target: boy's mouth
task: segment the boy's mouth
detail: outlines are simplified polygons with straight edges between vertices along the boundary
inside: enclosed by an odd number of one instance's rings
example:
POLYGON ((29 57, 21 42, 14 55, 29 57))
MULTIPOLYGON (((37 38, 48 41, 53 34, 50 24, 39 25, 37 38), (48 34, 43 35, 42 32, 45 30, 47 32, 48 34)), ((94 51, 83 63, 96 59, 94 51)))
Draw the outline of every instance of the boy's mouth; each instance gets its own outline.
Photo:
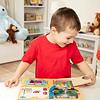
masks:
POLYGON ((63 43, 58 45, 61 47, 64 47, 68 44, 65 43, 63 43))

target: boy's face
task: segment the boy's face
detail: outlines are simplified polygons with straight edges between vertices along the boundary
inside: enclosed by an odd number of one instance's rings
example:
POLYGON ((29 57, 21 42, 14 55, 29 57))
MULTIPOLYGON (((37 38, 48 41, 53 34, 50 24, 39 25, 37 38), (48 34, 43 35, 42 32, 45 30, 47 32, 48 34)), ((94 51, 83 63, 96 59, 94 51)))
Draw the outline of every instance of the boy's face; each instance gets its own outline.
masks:
POLYGON ((66 30, 62 32, 58 33, 57 31, 55 32, 54 37, 55 43, 59 45, 60 47, 64 47, 68 44, 73 43, 74 39, 78 32, 79 31, 77 31, 74 29, 66 28, 66 30))

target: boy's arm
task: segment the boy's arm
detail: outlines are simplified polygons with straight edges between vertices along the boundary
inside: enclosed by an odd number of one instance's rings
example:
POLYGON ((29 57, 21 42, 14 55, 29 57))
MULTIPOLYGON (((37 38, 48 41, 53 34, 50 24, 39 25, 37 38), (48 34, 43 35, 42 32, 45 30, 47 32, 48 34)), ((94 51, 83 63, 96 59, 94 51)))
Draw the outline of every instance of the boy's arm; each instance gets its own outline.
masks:
POLYGON ((14 76, 15 79, 16 77, 18 80, 27 69, 30 65, 29 63, 21 61, 21 62, 18 67, 14 76))
POLYGON ((92 81, 91 84, 95 84, 96 78, 94 73, 92 69, 92 67, 91 69, 85 61, 82 62, 77 64, 78 66, 78 67, 83 74, 90 78, 91 78, 92 81))
POLYGON ((6 81, 5 82, 5 86, 10 87, 17 86, 19 82, 19 79, 25 71, 26 71, 30 64, 22 61, 21 62, 18 67, 14 76, 10 79, 6 81))
POLYGON ((83 74, 88 75, 94 74, 92 68, 91 69, 85 61, 82 62, 77 64, 78 66, 78 67, 83 74))

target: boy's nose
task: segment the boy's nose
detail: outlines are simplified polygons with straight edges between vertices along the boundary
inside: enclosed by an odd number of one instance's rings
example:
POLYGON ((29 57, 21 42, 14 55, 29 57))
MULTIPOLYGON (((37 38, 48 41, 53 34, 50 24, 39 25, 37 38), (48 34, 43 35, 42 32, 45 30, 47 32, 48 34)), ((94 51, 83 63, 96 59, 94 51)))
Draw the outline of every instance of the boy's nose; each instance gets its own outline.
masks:
POLYGON ((70 43, 73 43, 73 39, 72 40, 71 38, 70 43))

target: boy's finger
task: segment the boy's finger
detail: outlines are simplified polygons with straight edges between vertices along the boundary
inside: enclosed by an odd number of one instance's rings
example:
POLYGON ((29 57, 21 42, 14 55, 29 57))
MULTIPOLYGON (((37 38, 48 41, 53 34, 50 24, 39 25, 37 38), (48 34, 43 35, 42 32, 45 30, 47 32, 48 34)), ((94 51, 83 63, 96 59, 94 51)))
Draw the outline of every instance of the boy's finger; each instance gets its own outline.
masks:
POLYGON ((86 75, 82 77, 82 79, 86 79, 86 80, 90 79, 90 77, 86 75))
POLYGON ((12 80, 10 80, 8 86, 9 87, 11 88, 14 83, 12 80))
POLYGON ((15 86, 17 86, 19 82, 20 81, 16 81, 14 85, 15 86))
POLYGON ((15 87, 15 84, 12 84, 11 87, 15 87))
POLYGON ((10 80, 9 79, 6 83, 6 86, 9 87, 10 80))
POLYGON ((92 85, 95 83, 93 82, 86 84, 87 86, 92 85))
POLYGON ((17 86, 19 82, 19 80, 15 81, 12 81, 10 87, 10 88, 13 87, 17 86))
POLYGON ((7 81, 3 84, 7 87, 8 87, 8 82, 10 81, 7 81))

